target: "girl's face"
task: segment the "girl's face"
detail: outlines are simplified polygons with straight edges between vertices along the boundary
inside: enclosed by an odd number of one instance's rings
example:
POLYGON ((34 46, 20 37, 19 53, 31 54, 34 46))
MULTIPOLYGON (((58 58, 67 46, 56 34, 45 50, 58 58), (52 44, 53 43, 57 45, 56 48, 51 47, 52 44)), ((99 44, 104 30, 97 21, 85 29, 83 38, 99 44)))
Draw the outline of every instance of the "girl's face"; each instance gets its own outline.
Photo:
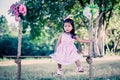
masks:
POLYGON ((73 28, 71 24, 67 22, 65 23, 64 24, 64 31, 69 33, 69 31, 70 33, 73 28))

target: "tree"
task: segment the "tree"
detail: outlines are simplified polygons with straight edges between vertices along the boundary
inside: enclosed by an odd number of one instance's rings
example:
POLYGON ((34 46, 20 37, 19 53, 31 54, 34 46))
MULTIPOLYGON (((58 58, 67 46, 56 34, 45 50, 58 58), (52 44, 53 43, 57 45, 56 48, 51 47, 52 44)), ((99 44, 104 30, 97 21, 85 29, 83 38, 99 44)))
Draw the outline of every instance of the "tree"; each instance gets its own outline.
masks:
POLYGON ((0 15, 0 36, 3 36, 4 34, 8 34, 9 29, 8 28, 8 23, 6 18, 4 17, 6 16, 0 15))
POLYGON ((61 24, 64 18, 64 16, 65 16, 67 15, 63 12, 66 10, 68 10, 69 11, 73 5, 74 3, 75 5, 74 0, 65 1, 61 0, 56 1, 54 0, 34 0, 30 1, 26 0, 24 1, 27 7, 28 12, 26 17, 26 21, 23 22, 23 27, 24 29, 27 28, 28 24, 31 28, 31 37, 34 38, 37 36, 40 36, 41 34, 42 28, 43 30, 45 26, 46 28, 46 26, 50 28, 52 27, 52 29, 56 31, 58 30, 58 31, 62 29, 59 27, 63 25, 61 24), (72 4, 67 4, 70 3, 72 4))
MULTIPOLYGON (((98 5, 100 10, 100 15, 96 21, 96 25, 95 26, 97 29, 97 39, 98 51, 94 53, 100 54, 104 54, 104 36, 107 35, 105 36, 109 35, 105 33, 107 32, 109 26, 109 22, 113 15, 112 15, 116 8, 117 8, 118 11, 120 7, 119 3, 120 3, 118 0, 94 0, 94 3, 98 5)), ((85 6, 83 5, 89 4, 89 1, 88 0, 82 1, 84 0, 78 0, 83 8, 85 6)), ((84 20, 87 20, 83 18, 85 17, 81 18, 83 23, 87 25, 85 26, 89 26, 85 23, 89 23, 84 20)))
POLYGON ((113 13, 113 17, 110 19, 110 22, 111 24, 109 24, 109 28, 107 29, 107 35, 108 36, 107 39, 108 39, 108 41, 106 45, 108 46, 108 48, 110 50, 109 52, 114 53, 117 55, 117 51, 119 46, 119 42, 120 42, 120 28, 119 25, 120 25, 120 15, 118 13, 115 12, 113 13), (107 45, 110 45, 110 42, 112 47, 111 48, 113 49, 110 49, 110 46, 107 45), (109 38, 109 39, 108 38, 109 38))

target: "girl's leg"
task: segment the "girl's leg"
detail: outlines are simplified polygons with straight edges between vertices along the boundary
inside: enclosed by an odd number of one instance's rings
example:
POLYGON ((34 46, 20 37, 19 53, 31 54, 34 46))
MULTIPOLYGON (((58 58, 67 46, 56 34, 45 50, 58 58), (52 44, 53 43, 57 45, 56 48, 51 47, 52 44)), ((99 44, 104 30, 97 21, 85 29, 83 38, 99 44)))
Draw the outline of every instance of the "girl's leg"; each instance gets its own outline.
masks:
POLYGON ((77 71, 80 72, 84 72, 84 69, 83 69, 79 60, 75 61, 75 62, 77 66, 77 71))

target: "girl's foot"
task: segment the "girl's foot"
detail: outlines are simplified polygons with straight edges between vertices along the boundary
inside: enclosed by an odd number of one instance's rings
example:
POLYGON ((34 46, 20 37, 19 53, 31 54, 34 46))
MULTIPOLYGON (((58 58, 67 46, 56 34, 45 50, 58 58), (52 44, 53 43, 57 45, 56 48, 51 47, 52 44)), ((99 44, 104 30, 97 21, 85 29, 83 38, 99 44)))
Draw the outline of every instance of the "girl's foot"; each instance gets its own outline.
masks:
POLYGON ((77 71, 80 72, 84 72, 84 71, 83 67, 77 67, 77 71))
POLYGON ((62 75, 62 69, 58 69, 57 71, 57 75, 62 75))

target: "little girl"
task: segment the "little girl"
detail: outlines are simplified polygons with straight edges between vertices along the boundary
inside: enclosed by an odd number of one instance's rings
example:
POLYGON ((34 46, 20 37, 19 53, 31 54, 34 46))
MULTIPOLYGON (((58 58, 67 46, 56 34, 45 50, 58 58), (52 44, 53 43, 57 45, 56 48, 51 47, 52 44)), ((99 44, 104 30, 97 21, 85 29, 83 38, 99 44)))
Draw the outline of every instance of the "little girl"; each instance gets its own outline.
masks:
POLYGON ((77 40, 79 42, 88 43, 91 41, 87 40, 83 40, 78 37, 75 33, 74 28, 74 24, 73 20, 68 18, 69 19, 64 20, 63 24, 64 26, 63 25, 64 32, 60 35, 56 45, 54 54, 49 55, 57 62, 58 68, 57 74, 60 75, 62 74, 62 65, 67 65, 72 63, 75 62, 77 66, 77 71, 79 72, 83 72, 84 70, 81 65, 79 59, 80 59, 83 57, 81 56, 77 53, 77 49, 74 44, 74 40, 77 40))

